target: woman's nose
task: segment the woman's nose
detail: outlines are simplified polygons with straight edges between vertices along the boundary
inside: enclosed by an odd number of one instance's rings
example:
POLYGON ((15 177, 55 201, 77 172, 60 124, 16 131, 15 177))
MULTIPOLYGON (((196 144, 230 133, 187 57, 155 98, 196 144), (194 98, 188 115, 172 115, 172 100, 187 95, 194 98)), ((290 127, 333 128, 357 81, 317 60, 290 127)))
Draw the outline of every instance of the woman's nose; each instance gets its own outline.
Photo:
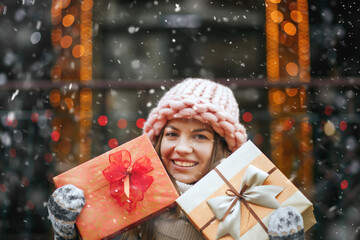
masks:
POLYGON ((193 149, 192 150, 192 145, 191 140, 190 142, 187 138, 181 137, 175 145, 175 149, 173 149, 177 152, 182 154, 187 153, 191 153, 193 149))

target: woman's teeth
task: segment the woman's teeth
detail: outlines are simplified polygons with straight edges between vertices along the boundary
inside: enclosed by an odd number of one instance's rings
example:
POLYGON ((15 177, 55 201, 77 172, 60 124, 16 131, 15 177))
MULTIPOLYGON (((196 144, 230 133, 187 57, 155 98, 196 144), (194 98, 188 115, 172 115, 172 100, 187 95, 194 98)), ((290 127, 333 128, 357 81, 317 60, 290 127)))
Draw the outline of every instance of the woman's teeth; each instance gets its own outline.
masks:
POLYGON ((174 160, 175 165, 177 165, 183 167, 191 167, 196 165, 197 164, 193 162, 189 162, 179 161, 174 160))

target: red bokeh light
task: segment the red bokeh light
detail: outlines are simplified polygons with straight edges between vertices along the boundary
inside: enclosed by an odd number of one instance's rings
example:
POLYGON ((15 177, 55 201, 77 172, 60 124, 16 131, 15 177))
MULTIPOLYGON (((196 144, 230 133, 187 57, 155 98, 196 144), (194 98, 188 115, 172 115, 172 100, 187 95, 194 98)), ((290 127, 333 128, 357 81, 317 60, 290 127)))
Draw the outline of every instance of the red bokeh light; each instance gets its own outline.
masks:
POLYGON ((7 188, 6 188, 5 184, 1 184, 0 187, 0 191, 2 192, 6 192, 7 188))
POLYGON ((31 118, 32 122, 36 123, 38 121, 39 115, 38 113, 34 112, 33 114, 32 112, 31 118))
POLYGON ((103 126, 107 125, 108 121, 108 120, 107 116, 103 115, 100 115, 102 116, 99 116, 98 120, 98 124, 101 126, 103 126))
POLYGON ((348 181, 347 180, 343 180, 340 185, 341 189, 344 190, 348 187, 348 181))
POLYGON ((53 114, 53 111, 49 109, 48 109, 46 110, 45 110, 44 114, 46 118, 49 118, 47 119, 52 118, 53 114))
POLYGON ((139 118, 136 122, 137 127, 139 128, 143 128, 144 124, 146 120, 143 118, 139 118))
POLYGON ((123 129, 125 129, 127 127, 127 123, 126 119, 119 119, 117 123, 118 128, 123 129))
POLYGON ((325 107, 325 109, 324 113, 328 116, 332 115, 333 111, 333 107, 329 105, 325 107))
POLYGON ((263 143, 264 137, 260 134, 256 134, 254 137, 254 143, 257 145, 261 145, 263 143))
POLYGON ((28 200, 26 206, 27 208, 32 210, 33 208, 34 210, 35 205, 34 204, 31 200, 28 200))
POLYGON ((57 141, 59 140, 60 136, 59 132, 57 131, 53 131, 51 134, 51 139, 56 142, 57 141))
POLYGON ((111 138, 108 142, 108 146, 113 149, 114 148, 118 146, 118 142, 117 139, 113 138, 111 138))
POLYGON ((45 162, 49 163, 52 162, 52 154, 50 153, 46 153, 44 156, 44 158, 45 162))
POLYGON ((16 156, 16 149, 14 148, 10 148, 9 153, 9 155, 13 158, 17 157, 16 156))
POLYGON ((345 131, 347 128, 347 123, 345 121, 341 121, 340 124, 340 126, 339 126, 342 131, 345 131))
POLYGON ((291 129, 295 124, 295 119, 293 118, 288 118, 284 120, 283 123, 283 130, 287 131, 291 129))
POLYGON ((242 116, 243 120, 246 122, 251 122, 253 118, 253 115, 249 112, 245 112, 242 116))

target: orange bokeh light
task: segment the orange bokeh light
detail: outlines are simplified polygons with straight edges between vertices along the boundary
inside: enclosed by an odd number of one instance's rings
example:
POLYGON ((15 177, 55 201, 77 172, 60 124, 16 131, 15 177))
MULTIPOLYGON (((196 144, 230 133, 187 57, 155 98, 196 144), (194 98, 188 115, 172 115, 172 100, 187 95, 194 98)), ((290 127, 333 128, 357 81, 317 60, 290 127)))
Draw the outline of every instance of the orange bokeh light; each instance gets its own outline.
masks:
POLYGON ((67 36, 62 37, 62 40, 61 38, 60 43, 61 47, 65 49, 71 46, 72 42, 72 37, 67 35, 67 36))
POLYGON ((61 98, 60 91, 56 89, 55 89, 51 91, 50 94, 49 98, 51 105, 56 106, 58 106, 60 102, 61 98))
POLYGON ((72 25, 73 24, 75 19, 73 15, 69 14, 68 14, 64 16, 62 22, 62 23, 64 27, 68 27, 72 25))
POLYGON ((282 22, 284 18, 283 14, 279 11, 277 10, 275 10, 271 12, 271 19, 276 23, 280 23, 282 22))
POLYGON ((62 70, 61 65, 54 65, 51 70, 50 74, 52 79, 60 79, 62 70))
POLYGON ((270 2, 275 3, 280 3, 282 1, 280 0, 270 0, 270 2))
POLYGON ((296 76, 298 73, 299 69, 297 64, 293 62, 291 62, 286 65, 286 69, 287 73, 291 76, 296 76))
POLYGON ((76 47, 75 45, 72 51, 72 53, 75 58, 79 58, 84 55, 85 51, 85 50, 84 46, 80 45, 76 45, 76 47))
POLYGON ((88 11, 92 9, 93 5, 93 1, 85 0, 84 0, 81 5, 81 10, 84 11, 88 11))
POLYGON ((278 90, 272 93, 272 99, 275 104, 279 105, 284 103, 286 99, 286 97, 285 93, 279 90, 278 90))
POLYGON ((284 30, 288 35, 293 36, 295 35, 297 31, 296 27, 293 23, 287 22, 288 23, 284 24, 284 30))
POLYGON ((293 1, 294 2, 289 3, 288 8, 290 11, 298 9, 297 8, 297 2, 293 1))
POLYGON ((71 0, 60 0, 60 4, 61 8, 65 9, 66 8, 70 5, 71 0))
POLYGON ((70 7, 67 11, 68 13, 74 16, 77 16, 79 12, 79 9, 77 7, 74 6, 70 7))
POLYGON ((290 16, 293 21, 298 23, 301 22, 303 17, 302 16, 301 12, 297 10, 293 10, 292 12, 291 10, 290 16))
POLYGON ((59 28, 57 28, 53 30, 51 34, 51 38, 52 42, 59 42, 62 36, 62 30, 59 28))
POLYGON ((296 96, 298 92, 298 88, 286 88, 285 91, 288 96, 292 97, 296 96))
POLYGON ((73 108, 74 104, 73 100, 71 99, 73 98, 65 98, 64 100, 69 110, 71 110, 73 108))

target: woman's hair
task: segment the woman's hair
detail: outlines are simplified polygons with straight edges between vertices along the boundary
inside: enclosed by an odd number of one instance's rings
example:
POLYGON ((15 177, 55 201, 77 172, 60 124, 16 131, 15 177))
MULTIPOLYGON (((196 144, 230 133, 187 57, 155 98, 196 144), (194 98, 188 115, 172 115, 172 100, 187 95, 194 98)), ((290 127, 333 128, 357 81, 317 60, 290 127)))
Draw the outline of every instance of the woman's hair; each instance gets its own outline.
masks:
MULTIPOLYGON (((121 238, 123 240, 128 239, 130 240, 135 239, 156 240, 156 227, 154 221, 148 220, 140 225, 124 233, 121 238)), ((214 145, 210 161, 210 166, 208 172, 215 168, 219 164, 221 160, 229 156, 232 153, 228 149, 227 141, 215 132, 214 133, 214 145)), ((161 155, 160 151, 164 128, 156 139, 154 147, 157 153, 161 159, 161 155)), ((177 206, 169 210, 175 212, 174 216, 179 217, 181 209, 177 206)), ((175 186, 177 189, 177 186, 174 178, 169 174, 169 175, 175 186)))

